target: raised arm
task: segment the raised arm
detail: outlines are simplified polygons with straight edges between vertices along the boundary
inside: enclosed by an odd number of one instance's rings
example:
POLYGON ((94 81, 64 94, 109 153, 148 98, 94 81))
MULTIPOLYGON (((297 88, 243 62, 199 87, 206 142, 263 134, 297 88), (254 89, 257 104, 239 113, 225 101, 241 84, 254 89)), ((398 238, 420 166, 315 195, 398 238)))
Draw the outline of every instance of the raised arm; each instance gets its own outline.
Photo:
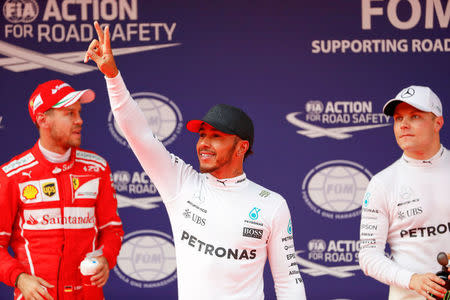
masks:
POLYGON ((124 134, 134 153, 137 157, 143 168, 157 188, 163 200, 168 201, 172 200, 178 193, 182 184, 182 179, 187 177, 188 173, 194 172, 190 166, 185 165, 183 161, 168 152, 152 131, 143 113, 136 102, 132 98, 117 68, 113 55, 110 43, 109 27, 107 26, 104 32, 96 21, 94 24, 98 35, 98 40, 93 40, 89 46, 85 58, 86 63, 90 58, 96 63, 100 71, 106 76, 106 80, 111 108, 115 119, 124 134))
POLYGON ((109 26, 106 26, 105 31, 102 30, 98 22, 94 21, 94 26, 97 32, 98 40, 94 39, 91 43, 85 55, 84 62, 87 63, 91 59, 96 63, 99 69, 105 76, 109 78, 113 78, 117 76, 119 72, 117 68, 111 48, 110 39, 109 26))

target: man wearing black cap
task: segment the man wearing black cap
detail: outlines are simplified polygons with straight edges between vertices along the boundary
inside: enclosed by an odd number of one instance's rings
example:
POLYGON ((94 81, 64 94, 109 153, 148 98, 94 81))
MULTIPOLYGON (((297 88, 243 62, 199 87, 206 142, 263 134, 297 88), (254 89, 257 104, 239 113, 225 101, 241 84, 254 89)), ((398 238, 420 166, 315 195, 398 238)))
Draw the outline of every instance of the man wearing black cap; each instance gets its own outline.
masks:
POLYGON ((377 174, 371 179, 363 201, 360 232, 361 248, 359 255, 361 268, 366 274, 390 286, 389 299, 395 300, 406 299, 433 299, 431 295, 441 298, 448 291, 442 286, 446 283, 433 273, 441 269, 435 258, 441 252, 450 253, 450 207, 449 203, 450 187, 450 155, 448 150, 441 145, 439 133, 443 125, 442 106, 438 97, 430 88, 422 86, 411 86, 402 90, 397 96, 386 103, 383 110, 386 115, 393 116, 395 137, 399 146, 403 151, 403 156, 390 166, 377 174), (392 259, 386 257, 384 251, 387 242, 390 246, 392 259))
POLYGON ((246 113, 236 107, 220 104, 211 108, 201 120, 193 120, 187 123, 188 130, 199 133, 197 151, 201 174, 165 149, 151 131, 143 114, 131 97, 116 67, 110 46, 108 28, 103 32, 99 25, 94 23, 100 40, 94 40, 87 51, 85 61, 92 58, 106 77, 111 106, 115 118, 144 169, 158 189, 169 214, 176 248, 179 299, 264 299, 263 284, 263 271, 267 258, 270 263, 278 299, 306 299, 303 282, 296 263, 290 215, 286 202, 281 196, 249 180, 243 170, 243 161, 251 152, 254 136, 253 123, 246 113))

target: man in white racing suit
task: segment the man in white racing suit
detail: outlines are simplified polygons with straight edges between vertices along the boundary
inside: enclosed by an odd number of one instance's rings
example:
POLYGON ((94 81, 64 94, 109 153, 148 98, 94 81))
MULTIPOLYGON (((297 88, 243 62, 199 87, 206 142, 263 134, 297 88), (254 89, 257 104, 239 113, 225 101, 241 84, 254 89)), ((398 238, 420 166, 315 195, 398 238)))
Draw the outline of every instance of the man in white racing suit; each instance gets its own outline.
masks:
POLYGON ((431 295, 443 297, 446 292, 444 281, 434 274, 441 269, 436 259, 439 252, 450 253, 450 207, 449 203, 450 187, 450 155, 448 150, 441 145, 439 132, 443 125, 442 106, 440 100, 430 88, 421 86, 411 86, 402 90, 395 98, 388 101, 383 108, 384 113, 394 118, 394 132, 398 145, 403 151, 403 156, 391 165, 374 176, 370 182, 363 201, 360 232, 361 248, 359 255, 361 267, 364 273, 390 286, 389 299, 433 299, 431 295), (390 244, 392 259, 385 257, 386 242, 390 244))
POLYGON ((240 109, 222 104, 217 105, 210 109, 202 120, 193 120, 187 123, 188 130, 199 133, 197 151, 201 173, 168 151, 152 132, 143 114, 127 89, 117 68, 111 51, 108 27, 103 31, 96 21, 95 26, 100 40, 93 40, 86 54, 85 61, 94 60, 105 75, 112 111, 117 122, 142 166, 157 188, 168 211, 176 248, 179 299, 252 299, 264 299, 263 284, 263 273, 265 262, 269 260, 278 299, 306 300, 303 282, 296 260, 289 209, 283 197, 249 180, 243 170, 243 159, 251 153, 254 133, 252 120, 240 109))

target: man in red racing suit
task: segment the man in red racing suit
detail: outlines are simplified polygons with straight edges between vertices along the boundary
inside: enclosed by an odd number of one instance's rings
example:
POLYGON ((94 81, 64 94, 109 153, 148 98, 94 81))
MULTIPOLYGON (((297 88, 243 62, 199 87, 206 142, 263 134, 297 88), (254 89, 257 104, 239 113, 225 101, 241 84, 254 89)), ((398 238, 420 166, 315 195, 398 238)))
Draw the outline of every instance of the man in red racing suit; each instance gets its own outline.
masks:
MULTIPOLYGON (((117 202, 112 182, 110 169, 106 161, 95 153, 78 148, 82 121, 79 113, 80 103, 91 102, 95 96, 91 90, 77 92, 65 83, 56 80, 56 90, 62 86, 55 95, 49 96, 50 100, 44 98, 48 82, 39 86, 36 91, 41 91, 38 97, 43 98, 43 103, 49 105, 66 98, 73 99, 64 106, 34 107, 35 92, 30 102, 30 114, 33 120, 38 125, 40 139, 33 148, 15 157, 0 167, 0 263, 0 280, 8 285, 17 287, 13 296, 17 299, 85 299, 79 265, 88 253, 101 248, 103 253, 99 258, 101 268, 92 282, 99 287, 103 286, 108 278, 110 269, 114 267, 120 250, 123 233, 121 221, 117 213, 117 202), (67 137, 68 143, 63 143, 62 149, 47 141, 59 141, 43 131, 63 128, 55 121, 50 127, 43 118, 57 118, 59 113, 64 113, 63 117, 72 118, 67 137), (45 115, 45 111, 51 108, 57 112, 45 115), (8 246, 13 250, 14 258, 7 252, 8 246), (50 104, 45 102, 52 100, 50 104)), ((101 292, 99 298, 104 298, 101 292)))

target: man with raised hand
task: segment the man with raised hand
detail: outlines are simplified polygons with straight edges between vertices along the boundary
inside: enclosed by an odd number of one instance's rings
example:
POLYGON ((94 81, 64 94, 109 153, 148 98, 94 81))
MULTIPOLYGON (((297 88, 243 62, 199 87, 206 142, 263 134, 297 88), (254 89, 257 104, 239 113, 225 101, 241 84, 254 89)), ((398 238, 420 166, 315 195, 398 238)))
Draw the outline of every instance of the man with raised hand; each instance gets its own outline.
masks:
POLYGON ((85 61, 94 60, 105 76, 113 114, 143 168, 156 186, 164 202, 170 218, 176 249, 179 299, 246 299, 259 300, 264 298, 263 285, 263 273, 265 262, 269 260, 278 299, 302 300, 306 299, 303 282, 296 261, 289 208, 283 197, 249 180, 243 170, 244 159, 252 152, 254 133, 252 120, 241 109, 223 104, 214 105, 201 120, 192 120, 187 123, 187 130, 200 134, 196 148, 200 166, 200 173, 168 151, 152 132, 136 102, 132 99, 115 64, 110 46, 109 27, 104 32, 96 21, 95 26, 100 40, 93 40, 86 54, 85 61))
POLYGON ((405 299, 433 299, 431 294, 442 298, 447 291, 443 286, 445 282, 433 273, 441 268, 436 259, 439 252, 450 253, 450 207, 449 203, 450 187, 450 153, 440 142, 440 131, 444 123, 441 101, 430 88, 422 86, 411 86, 402 90, 395 98, 388 101, 383 108, 384 113, 394 118, 394 132, 397 143, 403 151, 403 156, 387 168, 375 175, 370 182, 363 200, 360 232, 361 248, 359 255, 360 265, 364 273, 390 286, 389 299, 396 300, 405 299), (387 258, 384 253, 386 242, 390 245, 392 259, 387 258))
POLYGON ((15 288, 14 299, 29 299, 104 300, 101 287, 105 285, 109 276, 109 270, 114 267, 121 245, 123 233, 121 221, 117 213, 117 202, 112 184, 110 168, 105 160, 94 152, 80 149, 82 124, 81 111, 81 103, 93 102, 95 95, 92 90, 75 91, 70 85, 60 80, 52 80, 39 85, 31 95, 28 105, 29 114, 39 133, 39 138, 34 147, 16 156, 0 167, 0 281, 15 288), (88 253, 97 253, 97 267, 90 283, 100 288, 96 291, 96 297, 87 296, 87 292, 91 287, 84 286, 79 266, 88 253), (8 245, 13 250, 14 257, 7 252, 8 245))

